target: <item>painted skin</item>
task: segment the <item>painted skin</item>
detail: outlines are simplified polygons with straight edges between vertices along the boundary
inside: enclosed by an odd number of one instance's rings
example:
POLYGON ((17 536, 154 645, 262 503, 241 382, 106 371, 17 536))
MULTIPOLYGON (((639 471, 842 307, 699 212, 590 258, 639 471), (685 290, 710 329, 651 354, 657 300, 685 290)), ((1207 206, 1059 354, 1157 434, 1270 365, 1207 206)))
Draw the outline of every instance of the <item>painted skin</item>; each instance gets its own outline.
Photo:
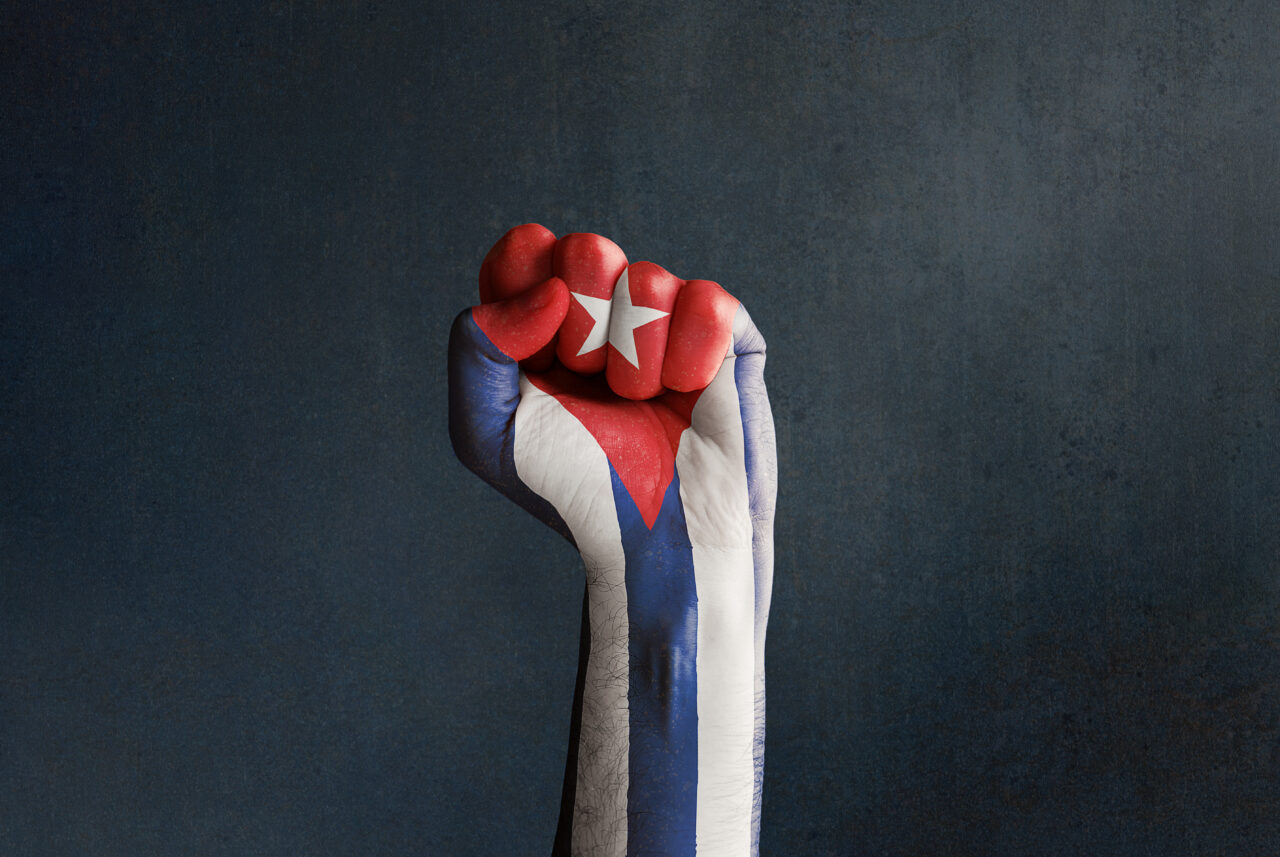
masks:
POLYGON ((763 380, 764 342, 743 307, 714 282, 680 279, 649 262, 629 264, 619 247, 599 235, 575 234, 559 239, 538 225, 528 224, 509 231, 486 256, 480 274, 481 303, 456 319, 450 342, 450 430, 456 453, 469 468, 575 544, 587 570, 581 650, 562 809, 552 855, 746 857, 757 853, 764 732, 764 641, 772 578, 772 524, 777 471, 773 427, 763 380))

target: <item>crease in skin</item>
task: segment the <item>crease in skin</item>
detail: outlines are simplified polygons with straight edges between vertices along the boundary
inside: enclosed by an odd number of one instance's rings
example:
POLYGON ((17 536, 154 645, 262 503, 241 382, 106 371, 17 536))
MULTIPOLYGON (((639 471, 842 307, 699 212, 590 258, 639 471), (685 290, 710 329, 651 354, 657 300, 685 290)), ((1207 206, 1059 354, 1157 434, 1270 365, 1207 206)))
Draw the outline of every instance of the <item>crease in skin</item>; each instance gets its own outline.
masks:
POLYGON ((751 532, 745 468, 743 456, 744 434, 741 426, 734 371, 735 357, 728 357, 711 383, 703 392, 693 411, 690 428, 685 431, 677 456, 677 467, 682 474, 696 462, 697 479, 716 485, 716 490, 698 490, 696 501, 690 497, 684 505, 690 540, 694 544, 751 549, 751 532))
POLYGON ((777 477, 776 443, 767 389, 763 377, 766 360, 766 345, 745 307, 740 305, 734 319, 734 352, 738 357, 734 372, 744 433, 743 462, 747 473, 751 521, 756 613, 754 637, 755 685, 754 704, 755 714, 753 810, 751 820, 751 854, 758 854, 760 832, 765 748, 766 698, 765 647, 773 577, 773 515, 776 503, 777 477))
MULTIPOLYGON (((636 402, 639 407, 635 410, 644 417, 648 425, 648 430, 658 437, 660 444, 667 441, 665 429, 661 421, 655 412, 655 406, 651 401, 636 402)), ((664 473, 656 468, 646 474, 648 478, 645 483, 637 486, 643 493, 654 494, 664 489, 663 480, 664 473)))

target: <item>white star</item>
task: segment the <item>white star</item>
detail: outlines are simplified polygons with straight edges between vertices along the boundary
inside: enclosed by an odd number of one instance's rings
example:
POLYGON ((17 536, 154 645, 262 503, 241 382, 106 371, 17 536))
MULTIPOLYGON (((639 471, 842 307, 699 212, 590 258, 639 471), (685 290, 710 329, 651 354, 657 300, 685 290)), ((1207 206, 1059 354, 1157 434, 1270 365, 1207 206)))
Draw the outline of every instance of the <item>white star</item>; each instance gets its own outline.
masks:
POLYGON ((570 293, 590 315, 593 322, 593 326, 576 356, 582 356, 603 346, 608 339, 610 310, 611 304, 610 300, 593 297, 574 292, 570 293))
POLYGON ((616 285, 613 297, 608 340, 626 360, 638 369, 638 359, 634 336, 634 329, 669 315, 671 313, 649 307, 633 305, 629 291, 628 272, 624 270, 616 285))

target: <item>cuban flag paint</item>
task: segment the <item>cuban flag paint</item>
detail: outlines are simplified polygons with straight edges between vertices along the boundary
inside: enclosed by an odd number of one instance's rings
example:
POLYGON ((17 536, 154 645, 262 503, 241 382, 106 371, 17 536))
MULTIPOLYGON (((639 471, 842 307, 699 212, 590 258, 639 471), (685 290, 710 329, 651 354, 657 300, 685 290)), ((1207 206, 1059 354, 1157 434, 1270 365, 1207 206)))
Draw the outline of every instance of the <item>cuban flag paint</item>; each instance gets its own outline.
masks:
POLYGON ((581 553, 587 575, 579 662, 560 820, 552 853, 558 857, 745 857, 757 854, 764 739, 764 642, 772 579, 772 528, 776 475, 773 426, 763 380, 764 342, 744 308, 714 282, 680 279, 649 262, 630 264, 617 246, 598 235, 556 236, 533 224, 512 229, 490 252, 481 268, 481 305, 463 312, 454 323, 449 350, 450 431, 457 455, 471 470, 571 541, 581 553))

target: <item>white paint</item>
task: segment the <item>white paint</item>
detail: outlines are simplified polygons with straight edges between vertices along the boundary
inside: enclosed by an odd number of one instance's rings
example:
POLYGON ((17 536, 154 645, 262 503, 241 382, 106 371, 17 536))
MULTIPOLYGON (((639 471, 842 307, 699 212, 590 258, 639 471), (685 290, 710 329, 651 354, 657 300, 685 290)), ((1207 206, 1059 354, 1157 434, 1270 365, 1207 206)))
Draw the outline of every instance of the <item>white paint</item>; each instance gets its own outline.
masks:
POLYGON ((698 687, 698 764, 696 850, 698 857, 747 857, 751 851, 754 794, 755 670, 755 588, 751 522, 745 466, 743 432, 734 375, 735 358, 730 355, 693 410, 691 427, 683 433, 675 464, 681 480, 681 495, 692 548, 698 603, 697 683, 698 687))
POLYGON ((773 524, 777 482, 777 473, 774 429, 769 402, 763 379, 765 341, 741 304, 734 318, 733 349, 741 362, 734 363, 748 452, 752 458, 754 471, 749 490, 755 562, 755 760, 756 768, 753 825, 753 848, 759 834, 765 724, 765 644, 773 575, 773 524))
POLYGON ((608 339, 610 324, 610 316, 611 300, 593 297, 574 292, 570 292, 572 296, 588 313, 592 317, 593 326, 576 356, 582 356, 604 346, 608 339))
POLYGON ((531 490, 551 503, 569 526, 586 565, 590 650, 585 676, 571 849, 574 856, 627 857, 627 794, 629 779, 628 629, 624 555, 606 456, 589 431, 552 396, 538 389, 521 373, 521 400, 515 414, 514 457, 518 476, 531 490))
POLYGON ((651 307, 633 305, 630 294, 628 271, 624 270, 617 283, 613 295, 608 340, 629 363, 638 369, 638 357, 634 337, 634 329, 671 314, 651 307))

